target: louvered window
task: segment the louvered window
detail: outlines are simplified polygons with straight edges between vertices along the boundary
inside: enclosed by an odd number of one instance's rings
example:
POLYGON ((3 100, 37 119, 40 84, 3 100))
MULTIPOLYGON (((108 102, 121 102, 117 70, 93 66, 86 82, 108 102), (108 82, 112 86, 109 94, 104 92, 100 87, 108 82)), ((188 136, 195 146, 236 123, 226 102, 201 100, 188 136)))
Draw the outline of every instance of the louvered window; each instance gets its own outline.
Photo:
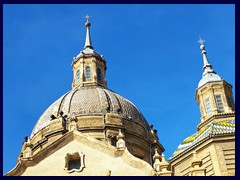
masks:
POLYGON ((79 84, 80 80, 80 70, 77 70, 76 75, 76 83, 79 84))
POLYGON ((233 107, 232 104, 231 98, 228 96, 227 97, 227 102, 229 107, 233 107))
POLYGON ((97 68, 97 78, 98 82, 101 82, 102 76, 101 69, 99 68, 97 68))
POLYGON ((218 111, 219 112, 221 113, 224 112, 224 108, 222 100, 221 95, 215 95, 215 98, 218 111))
POLYGON ((209 98, 206 98, 205 101, 205 106, 207 114, 207 116, 211 116, 212 114, 212 109, 209 98))

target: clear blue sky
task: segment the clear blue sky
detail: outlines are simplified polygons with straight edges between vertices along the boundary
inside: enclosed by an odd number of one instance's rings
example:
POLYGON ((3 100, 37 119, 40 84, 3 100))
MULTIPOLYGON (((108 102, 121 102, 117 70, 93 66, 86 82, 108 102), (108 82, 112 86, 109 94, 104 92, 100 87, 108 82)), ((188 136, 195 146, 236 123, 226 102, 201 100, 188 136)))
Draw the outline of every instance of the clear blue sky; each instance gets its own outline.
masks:
POLYGON ((200 121, 200 114, 197 102, 195 98, 195 91, 202 74, 203 61, 197 41, 200 35, 206 40, 205 44, 208 58, 214 69, 219 75, 233 86, 233 91, 235 95, 235 32, 234 5, 117 5, 86 5, 4 5, 3 14, 3 30, 4 40, 3 44, 4 92, 3 161, 3 172, 5 173, 14 167, 25 136, 30 134, 36 122, 45 109, 62 95, 71 89, 72 75, 71 61, 84 46, 85 36, 84 16, 88 13, 90 15, 92 43, 96 51, 104 55, 107 62, 107 77, 108 87, 134 103, 142 112, 150 124, 154 124, 154 128, 158 130, 159 140, 165 148, 165 155, 168 159, 180 143, 188 136, 194 133, 197 125, 200 121))

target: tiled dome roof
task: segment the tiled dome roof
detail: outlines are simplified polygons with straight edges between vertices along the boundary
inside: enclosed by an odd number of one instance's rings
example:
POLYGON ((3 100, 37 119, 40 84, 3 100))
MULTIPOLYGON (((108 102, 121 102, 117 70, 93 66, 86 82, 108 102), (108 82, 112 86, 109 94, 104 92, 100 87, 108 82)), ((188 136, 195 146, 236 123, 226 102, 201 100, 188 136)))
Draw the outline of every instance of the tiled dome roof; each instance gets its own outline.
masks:
POLYGON ((229 134, 235 133, 235 120, 223 120, 225 121, 215 122, 203 127, 198 131, 192 135, 186 138, 178 147, 176 151, 175 151, 170 159, 176 156, 187 149, 191 147, 195 144, 206 138, 210 136, 218 135, 229 134))
POLYGON ((141 113, 136 107, 135 105, 125 98, 108 89, 105 89, 99 86, 90 86, 88 87, 82 87, 72 90, 65 94, 48 107, 47 109, 40 117, 31 133, 31 138, 38 132, 49 125, 51 118, 50 116, 52 115, 58 116, 61 111, 62 111, 64 115, 68 115, 69 118, 72 115, 79 116, 83 116, 102 115, 108 112, 117 113, 121 115, 124 119, 128 119, 147 128, 149 126, 143 115, 141 113))

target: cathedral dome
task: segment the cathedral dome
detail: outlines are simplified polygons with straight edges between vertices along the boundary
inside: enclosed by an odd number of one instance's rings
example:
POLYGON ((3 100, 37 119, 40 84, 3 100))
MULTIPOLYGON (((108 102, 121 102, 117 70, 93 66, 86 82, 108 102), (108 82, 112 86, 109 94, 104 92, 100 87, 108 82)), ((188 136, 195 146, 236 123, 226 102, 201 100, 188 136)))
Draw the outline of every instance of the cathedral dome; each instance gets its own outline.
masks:
POLYGON ((116 113, 120 115, 122 119, 128 120, 133 122, 141 126, 145 129, 149 129, 149 125, 140 111, 136 107, 132 102, 112 91, 108 89, 103 88, 99 86, 89 86, 87 87, 80 87, 72 90, 68 92, 62 96, 48 107, 45 112, 41 115, 34 128, 31 134, 31 138, 32 137, 41 130, 48 126, 53 116, 58 117, 62 112, 65 118, 73 116, 79 117, 84 116, 91 116, 104 115, 107 113, 116 113))
POLYGON ((43 148, 70 133, 73 131, 80 132, 85 135, 103 142, 107 145, 111 145, 117 147, 119 132, 123 133, 124 137, 124 142, 130 153, 135 156, 151 164, 151 156, 152 150, 157 148, 159 152, 163 152, 164 149, 158 140, 158 137, 155 130, 149 125, 144 117, 134 104, 125 98, 107 88, 107 82, 105 77, 107 66, 103 55, 101 55, 95 51, 92 45, 90 35, 90 23, 86 23, 86 38, 84 48, 77 56, 73 58, 72 64, 73 77, 72 86, 72 90, 63 95, 47 108, 45 112, 41 115, 32 131, 29 139, 35 154, 43 148))

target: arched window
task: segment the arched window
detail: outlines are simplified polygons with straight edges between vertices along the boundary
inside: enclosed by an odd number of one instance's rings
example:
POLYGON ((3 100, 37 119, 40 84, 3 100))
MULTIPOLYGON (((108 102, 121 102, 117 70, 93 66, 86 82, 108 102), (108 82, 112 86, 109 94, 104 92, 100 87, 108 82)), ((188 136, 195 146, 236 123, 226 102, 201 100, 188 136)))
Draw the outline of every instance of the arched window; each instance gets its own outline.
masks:
POLYGON ((100 83, 102 79, 101 70, 100 68, 97 68, 97 79, 100 83))
POLYGON ((91 78, 91 70, 90 66, 86 66, 85 70, 86 68, 86 78, 91 78))
POLYGON ((80 80, 80 70, 78 69, 76 73, 76 83, 79 84, 80 80))

